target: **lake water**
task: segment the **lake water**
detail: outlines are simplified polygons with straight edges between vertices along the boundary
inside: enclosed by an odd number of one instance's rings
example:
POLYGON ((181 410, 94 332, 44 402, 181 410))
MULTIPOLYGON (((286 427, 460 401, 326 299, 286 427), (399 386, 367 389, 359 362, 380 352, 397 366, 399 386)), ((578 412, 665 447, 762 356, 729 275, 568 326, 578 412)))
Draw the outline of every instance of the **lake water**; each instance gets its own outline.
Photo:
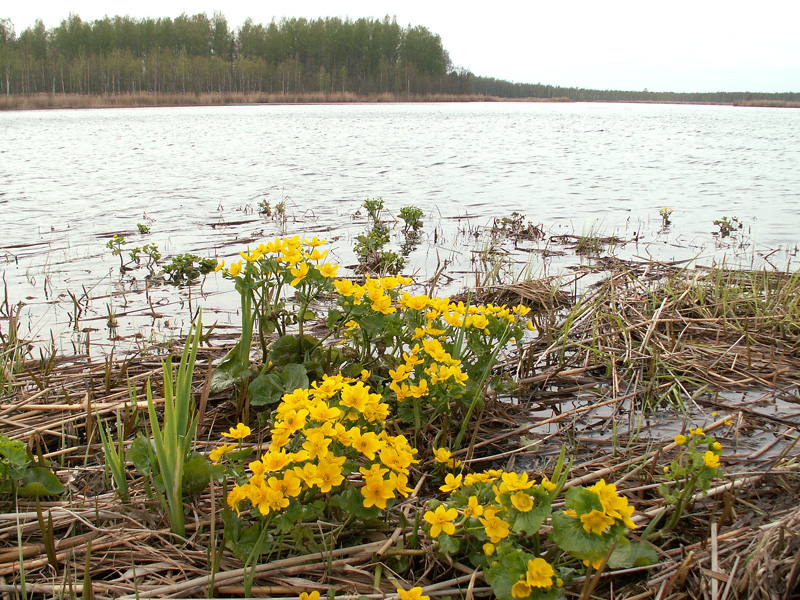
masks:
MULTIPOLYGON (((85 328, 103 338, 108 312, 132 328, 150 328, 148 335, 167 336, 186 323, 189 302, 216 306, 223 324, 235 324, 236 297, 231 284, 212 274, 198 290, 152 287, 144 304, 142 276, 118 274, 119 261, 104 246, 112 233, 126 234, 130 247, 154 242, 166 256, 189 251, 205 256, 231 257, 248 244, 284 233, 318 235, 332 241, 334 259, 353 265, 352 239, 367 226, 364 216, 356 214, 365 199, 383 197, 389 220, 406 204, 425 210, 425 243, 410 257, 410 269, 424 280, 447 258, 454 277, 470 270, 473 251, 488 243, 480 233, 472 249, 465 245, 477 230, 516 210, 554 235, 600 233, 630 241, 615 250, 627 256, 668 260, 695 257, 759 265, 766 259, 780 268, 793 268, 800 230, 800 110, 671 105, 495 103, 491 104, 400 104, 151 108, 0 113, 0 254, 9 304, 24 302, 28 337, 49 338, 49 330, 69 330, 72 302, 66 291, 86 300, 80 328, 59 343, 84 344, 85 328), (714 238, 714 219, 738 217, 745 227, 734 241, 714 238), (285 202, 288 221, 284 224, 257 215, 261 200, 285 202), (660 231, 662 207, 674 209, 670 230, 660 231), (153 321, 151 302, 173 321, 167 325, 153 321), (136 223, 149 224, 152 233, 139 235, 136 223)), ((523 250, 513 253, 521 272, 547 275, 570 261, 546 259, 523 250)))

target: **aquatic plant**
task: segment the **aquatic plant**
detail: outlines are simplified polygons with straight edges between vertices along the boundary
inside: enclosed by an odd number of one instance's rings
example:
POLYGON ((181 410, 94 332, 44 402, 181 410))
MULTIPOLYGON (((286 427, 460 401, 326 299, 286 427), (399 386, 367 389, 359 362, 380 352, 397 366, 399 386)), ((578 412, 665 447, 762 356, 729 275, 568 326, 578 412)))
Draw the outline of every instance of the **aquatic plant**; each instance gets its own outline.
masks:
POLYGON ((723 238, 729 237, 734 232, 743 228, 743 225, 737 217, 730 218, 723 216, 722 218, 714 221, 714 225, 718 226, 718 235, 723 238))

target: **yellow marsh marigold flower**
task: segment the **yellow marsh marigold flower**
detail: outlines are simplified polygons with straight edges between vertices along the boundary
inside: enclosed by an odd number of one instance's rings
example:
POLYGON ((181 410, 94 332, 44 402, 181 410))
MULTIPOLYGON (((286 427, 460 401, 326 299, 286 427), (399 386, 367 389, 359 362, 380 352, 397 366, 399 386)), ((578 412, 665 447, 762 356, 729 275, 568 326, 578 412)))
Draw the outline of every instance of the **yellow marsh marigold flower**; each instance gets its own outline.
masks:
POLYGON ((442 464, 447 464, 451 457, 451 453, 447 448, 441 447, 443 448, 434 448, 433 450, 435 462, 442 464))
POLYGON ((479 519, 484 526, 486 534, 489 536, 491 543, 496 544, 509 535, 510 525, 501 518, 497 516, 498 508, 490 505, 484 512, 484 518, 479 519))
POLYGON ((442 492, 451 493, 456 490, 461 486, 463 475, 460 474, 456 476, 452 474, 447 474, 445 478, 445 484, 439 488, 442 492))
POLYGON ((454 508, 445 509, 444 505, 439 505, 435 510, 426 512, 423 517, 425 521, 432 525, 430 534, 432 538, 436 538, 443 532, 448 535, 454 535, 455 531, 455 525, 453 522, 458 516, 458 511, 454 508))
POLYGON ((222 433, 222 436, 240 440, 250 435, 252 430, 247 426, 239 422, 236 427, 230 428, 228 433, 222 433))
POLYGON ((599 569, 603 561, 603 558, 601 558, 594 560, 584 559, 583 562, 584 566, 588 567, 590 565, 595 569, 599 569))
POLYGON ((402 588, 397 588, 397 592, 401 600, 430 600, 430 597, 422 594, 422 587, 415 587, 405 592, 402 588))
POLYGON ((512 587, 511 593, 513 598, 527 598, 531 595, 532 591, 531 586, 523 578, 515 583, 512 587))
POLYGON ((508 472, 501 475, 502 482, 499 488, 501 492, 522 490, 531 488, 535 484, 535 480, 528 480, 528 474, 526 473, 519 474, 515 472, 508 472))
POLYGON ((336 273, 340 265, 334 265, 330 263, 325 263, 319 268, 320 272, 324 277, 328 278, 332 278, 336 276, 336 273))
POLYGON ((531 511, 534 505, 533 499, 523 491, 518 491, 510 497, 511 502, 514 508, 521 512, 527 512, 531 511))
POLYGON ((526 581, 531 587, 548 588, 553 585, 553 577, 555 573, 551 565, 545 560, 540 558, 528 561, 526 576, 526 581))
POLYGON ((468 518, 471 517, 479 517, 483 514, 484 510, 482 506, 479 503, 477 496, 470 496, 468 500, 468 505, 464 509, 464 516, 468 518))
POLYGON ((316 474, 319 481, 318 486, 321 492, 325 493, 329 492, 332 488, 341 484, 344 480, 341 467, 338 464, 329 462, 326 460, 320 460, 318 465, 316 474))
POLYGON ((704 454, 703 459, 705 466, 712 468, 716 468, 720 465, 720 457, 713 452, 709 450, 704 454))
POLYGON ((615 518, 621 518, 620 511, 628 505, 628 499, 618 495, 615 484, 606 484, 605 480, 601 479, 598 483, 587 489, 597 494, 603 507, 604 512, 609 516, 615 518))
POLYGON ((555 491, 557 487, 557 485, 549 480, 547 477, 544 477, 541 483, 542 486, 546 491, 551 492, 555 491))
POLYGON ((375 506, 381 509, 385 509, 387 500, 394 498, 394 487, 391 480, 385 480, 379 476, 374 477, 366 477, 364 485, 361 489, 361 493, 364 499, 362 503, 365 508, 369 508, 375 506))
POLYGON ((237 516, 240 516, 240 510, 238 504, 243 500, 247 498, 249 484, 242 486, 237 485, 227 494, 227 505, 237 511, 237 516))
POLYGON ((352 442, 351 447, 365 455, 370 460, 375 460, 375 454, 384 448, 386 443, 378 438, 374 432, 368 432, 361 434, 360 429, 355 427, 349 431, 352 437, 352 442))
POLYGON ((242 261, 239 261, 235 263, 232 263, 228 270, 228 272, 231 276, 235 277, 239 275, 241 271, 242 267, 242 261))
POLYGON ((285 473, 283 478, 279 479, 276 477, 270 477, 267 482, 268 486, 272 489, 279 492, 285 497, 295 497, 299 495, 301 491, 301 479, 297 474, 290 470, 285 473))
POLYGON ((223 260, 219 262, 215 268, 215 272, 219 272, 220 271, 224 268, 225 262, 224 258, 223 260))
POLYGON ((714 442, 711 447, 712 447, 712 449, 718 452, 722 450, 722 446, 721 443, 717 442, 714 442))
POLYGON ((675 436, 674 441, 676 444, 680 446, 685 444, 688 440, 687 436, 685 436, 681 434, 675 436))
POLYGON ((209 459, 215 464, 219 462, 221 458, 238 447, 234 444, 225 444, 217 447, 212 450, 209 455, 209 459))
POLYGON ((484 553, 488 558, 488 556, 492 556, 494 554, 495 548, 494 544, 490 543, 485 543, 482 547, 484 553))
POLYGON ((300 593, 299 598, 301 600, 320 600, 320 591, 313 591, 309 593, 305 592, 300 593))
POLYGON ((328 249, 321 253, 318 249, 314 249, 311 253, 307 255, 307 259, 317 262, 321 260, 328 254, 328 249))
POLYGON ((705 434, 702 428, 699 427, 694 430, 691 431, 692 434, 699 437, 703 437, 706 435, 705 434))
POLYGON ((375 311, 380 313, 386 315, 396 312, 396 308, 391 306, 391 297, 387 295, 382 295, 376 299, 372 303, 371 308, 375 311))
POLYGON ((615 523, 615 519, 606 515, 602 512, 597 510, 592 510, 591 512, 580 516, 580 519, 586 532, 595 534, 596 535, 602 535, 606 529, 615 523))
POLYGON ((309 271, 309 265, 305 262, 301 262, 297 267, 293 267, 289 270, 294 277, 290 284, 292 287, 296 287, 307 275, 309 271))
POLYGON ((315 235, 310 241, 305 239, 303 240, 305 244, 313 248, 315 248, 323 245, 327 242, 324 240, 319 240, 315 235))

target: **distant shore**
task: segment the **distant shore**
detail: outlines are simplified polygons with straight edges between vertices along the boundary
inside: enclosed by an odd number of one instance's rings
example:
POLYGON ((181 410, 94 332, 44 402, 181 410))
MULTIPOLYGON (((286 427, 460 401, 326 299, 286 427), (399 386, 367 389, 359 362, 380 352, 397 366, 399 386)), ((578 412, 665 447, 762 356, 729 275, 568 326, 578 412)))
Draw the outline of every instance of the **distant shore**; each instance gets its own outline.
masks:
MULTIPOLYGON (((417 102, 422 103, 453 102, 579 102, 569 97, 540 98, 534 97, 512 98, 475 94, 464 95, 446 94, 395 94, 389 93, 364 95, 347 92, 270 93, 262 92, 239 93, 235 92, 189 93, 167 93, 138 92, 118 94, 50 94, 12 95, 0 96, 0 110, 89 109, 109 108, 207 106, 260 104, 317 104, 340 103, 396 103, 417 102)), ((800 108, 800 102, 764 99, 755 99, 703 104, 711 104, 758 107, 800 108)), ((700 104, 696 102, 640 101, 645 103, 700 104)), ((628 103, 632 101, 618 101, 628 103)))
POLYGON ((206 106, 259 104, 312 104, 335 103, 387 103, 410 102, 573 102, 569 97, 545 98, 505 98, 477 94, 469 95, 438 94, 426 95, 399 95, 388 93, 369 95, 361 95, 349 92, 267 93, 255 92, 247 93, 225 92, 201 93, 166 93, 139 92, 135 93, 93 95, 89 94, 48 94, 10 95, 0 97, 0 110, 85 109, 96 108, 206 106))

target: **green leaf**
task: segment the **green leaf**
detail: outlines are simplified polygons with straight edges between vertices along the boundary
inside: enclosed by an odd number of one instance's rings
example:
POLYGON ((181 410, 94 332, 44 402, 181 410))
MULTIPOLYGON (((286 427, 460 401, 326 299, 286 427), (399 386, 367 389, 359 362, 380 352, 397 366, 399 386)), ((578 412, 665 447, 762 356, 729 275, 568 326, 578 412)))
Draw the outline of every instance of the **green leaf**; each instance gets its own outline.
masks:
POLYGON ((154 469, 154 455, 150 441, 145 438, 142 433, 138 433, 136 438, 132 443, 126 455, 126 459, 132 462, 137 471, 143 475, 148 476, 152 476, 154 469))
POLYGON ((516 514, 512 527, 512 531, 516 533, 524 532, 530 536, 538 532, 542 524, 551 513, 549 500, 547 503, 540 506, 536 506, 528 512, 520 512, 513 508, 511 510, 511 514, 516 514))
POLYGON ((608 562, 608 567, 612 569, 618 569, 645 566, 655 564, 658 560, 657 554, 653 546, 646 541, 632 542, 625 538, 619 540, 608 562))
POLYGON ((23 474, 21 484, 18 490, 19 497, 39 497, 51 495, 58 495, 63 493, 64 489, 63 485, 56 475, 48 469, 41 467, 31 467, 23 474))
POLYGON ((309 387, 309 381, 307 375, 307 371, 304 365, 294 363, 296 364, 290 364, 285 367, 281 375, 281 379, 284 385, 284 390, 287 392, 291 392, 297 389, 305 389, 309 387))
POLYGON ((279 402, 284 392, 282 381, 278 373, 262 374, 252 381, 248 387, 252 406, 262 406, 279 402))
POLYGON ((436 539, 438 543, 438 549, 442 554, 449 555, 454 555, 458 553, 460 546, 460 540, 442 532, 436 539))
POLYGON ((343 313, 337 309, 333 308, 328 311, 326 323, 327 329, 333 329, 338 322, 343 318, 343 313))
POLYGON ((241 364, 239 355, 240 353, 240 342, 238 342, 226 355, 214 371, 211 381, 210 387, 211 393, 217 393, 248 380, 252 375, 252 371, 249 362, 246 364, 241 364))
POLYGON ((196 495, 201 493, 209 484, 213 471, 211 463, 203 456, 196 454, 183 464, 183 472, 182 485, 184 494, 191 495, 196 495))

